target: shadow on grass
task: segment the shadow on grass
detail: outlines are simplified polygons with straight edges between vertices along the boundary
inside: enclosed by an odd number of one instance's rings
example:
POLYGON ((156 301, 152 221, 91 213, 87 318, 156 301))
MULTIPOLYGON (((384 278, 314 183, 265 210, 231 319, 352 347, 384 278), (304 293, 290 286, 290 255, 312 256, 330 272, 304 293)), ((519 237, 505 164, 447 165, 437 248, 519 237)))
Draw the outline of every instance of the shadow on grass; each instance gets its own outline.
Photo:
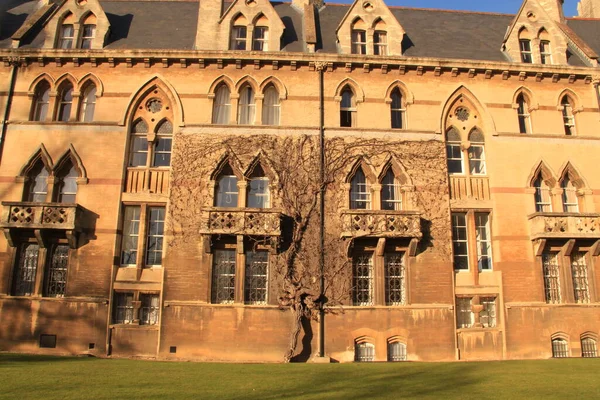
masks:
POLYGON ((0 366, 6 366, 6 364, 15 363, 43 362, 65 362, 82 361, 92 359, 92 357, 83 356, 79 357, 65 356, 41 355, 20 354, 10 353, 0 353, 0 366))

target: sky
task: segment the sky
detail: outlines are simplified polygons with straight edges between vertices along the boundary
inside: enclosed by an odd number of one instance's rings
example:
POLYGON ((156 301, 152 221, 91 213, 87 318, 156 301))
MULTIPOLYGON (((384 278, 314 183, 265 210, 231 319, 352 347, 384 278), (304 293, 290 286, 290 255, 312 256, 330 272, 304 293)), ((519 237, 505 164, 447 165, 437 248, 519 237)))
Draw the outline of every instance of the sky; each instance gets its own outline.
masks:
MULTIPOLYGON (((449 9, 476 11, 495 12, 513 14, 517 13, 522 3, 522 0, 385 0, 386 5, 426 8, 449 9)), ((579 0, 565 0, 564 8, 565 16, 569 17, 577 15, 577 4, 579 0)), ((330 0, 329 3, 352 3, 352 0, 330 0)))

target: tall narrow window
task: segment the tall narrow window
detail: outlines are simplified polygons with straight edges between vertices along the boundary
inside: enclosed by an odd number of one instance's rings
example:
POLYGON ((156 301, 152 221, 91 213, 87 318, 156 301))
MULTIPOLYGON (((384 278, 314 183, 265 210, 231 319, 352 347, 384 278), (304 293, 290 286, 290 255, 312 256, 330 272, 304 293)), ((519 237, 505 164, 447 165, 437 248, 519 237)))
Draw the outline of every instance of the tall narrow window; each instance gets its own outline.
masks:
POLYGON ((401 91, 396 87, 391 94, 391 124, 392 128, 397 129, 403 129, 405 122, 405 116, 406 108, 405 110, 404 100, 401 91))
POLYGON ((266 177, 264 171, 258 163, 252 173, 249 180, 249 187, 247 201, 247 208, 269 208, 270 204, 270 191, 269 186, 270 182, 268 177, 266 177))
POLYGON ((279 94, 276 88, 270 84, 264 92, 264 96, 262 114, 262 123, 265 125, 280 125, 280 101, 279 94))
POLYGON ((126 206, 124 210, 122 239, 121 246, 121 265, 125 266, 130 265, 136 265, 138 244, 140 225, 141 207, 137 206, 126 206))
POLYGON ((355 362, 370 362, 374 361, 375 353, 375 346, 370 343, 365 342, 361 343, 355 343, 355 362))
POLYGON ((148 222, 146 242, 146 257, 145 266, 160 266, 162 263, 162 259, 164 235, 165 207, 150 207, 147 209, 148 217, 148 222))
POLYGON ((133 300, 134 298, 133 293, 119 293, 114 293, 113 304, 113 324, 131 324, 134 320, 134 311, 133 300))
POLYGON ((355 96, 353 92, 349 87, 345 87, 341 93, 340 114, 340 127, 354 127, 356 124, 356 101, 355 96))
POLYGON ((586 260, 586 254, 583 252, 573 252, 571 256, 571 265, 573 284, 575 302, 584 304, 590 302, 590 294, 588 278, 588 270, 586 260))
POLYGON ((48 180, 49 173, 42 161, 38 160, 34 166, 27 175, 26 188, 24 195, 24 201, 33 202, 46 202, 48 187, 47 178, 48 180))
POLYGON ((66 293, 67 274, 68 270, 69 253, 69 249, 68 245, 59 244, 52 246, 47 264, 46 273, 46 280, 45 284, 44 295, 48 297, 64 297, 66 293))
POLYGON ((362 30, 352 30, 351 35, 351 53, 354 54, 362 54, 362 55, 366 54, 366 31, 362 30))
POLYGON ((561 101, 563 120, 565 132, 565 135, 570 136, 576 134, 575 117, 573 111, 573 102, 568 96, 564 96, 561 101))
POLYGON ((92 122, 94 117, 96 101, 97 88, 94 84, 90 84, 85 87, 83 94, 82 103, 80 107, 79 121, 84 122, 92 122))
POLYGON ((232 30, 231 43, 231 50, 246 50, 247 28, 246 26, 233 26, 232 30))
POLYGON ((216 191, 215 202, 215 207, 229 207, 233 208, 238 207, 238 180, 228 163, 222 170, 217 181, 215 191, 216 191))
POLYGON ((385 293, 385 299, 386 305, 393 306, 397 306, 405 304, 406 300, 405 277, 404 252, 388 252, 384 254, 385 293))
POLYGON ((213 106, 212 124, 230 124, 231 109, 230 90, 228 86, 222 83, 216 90, 215 95, 213 106))
POLYGON ((478 264, 478 268, 480 271, 492 269, 492 262, 491 239, 489 217, 489 213, 475 213, 476 233, 477 248, 478 264))
POLYGON ((569 353, 568 342, 564 339, 553 339, 552 342, 552 346, 553 358, 565 358, 569 357, 569 353))
POLYGON ((77 170, 70 160, 65 163, 56 175, 55 181, 56 201, 60 203, 76 203, 77 181, 79 174, 77 170))
POLYGON ((215 250, 213 254, 212 290, 212 295, 211 297, 212 303, 219 304, 229 304, 234 302, 235 296, 235 283, 236 261, 236 250, 224 249, 222 250, 215 250))
POLYGON ((482 311, 479 313, 480 317, 480 322, 484 328, 494 328, 497 326, 496 297, 480 297, 480 303, 483 307, 482 311))
POLYGON ((374 44, 374 54, 377 55, 383 55, 383 56, 387 55, 387 32, 383 31, 375 31, 374 34, 373 38, 374 44))
POLYGON ((130 142, 130 155, 129 166, 134 167, 147 166, 148 150, 148 142, 147 138, 148 130, 148 125, 142 120, 138 120, 133 124, 130 142))
POLYGON ((153 146, 153 156, 152 167, 169 167, 171 163, 172 137, 173 129, 171 122, 165 119, 156 129, 157 136, 153 146))
POLYGON ((454 257, 454 270, 469 270, 468 240, 467 227, 467 217, 466 213, 452 213, 452 234, 454 257))
POLYGON ((60 95, 58 109, 56 117, 57 120, 63 122, 68 122, 70 119, 73 101, 73 85, 69 83, 65 83, 62 87, 60 91, 60 95))
POLYGON ((472 298, 468 297, 456 297, 456 308, 457 328, 460 329, 470 328, 473 327, 474 321, 474 315, 472 307, 472 298))
POLYGON ((552 56, 551 52, 550 41, 546 40, 541 40, 540 43, 540 49, 541 63, 544 64, 552 64, 552 56))
POLYGON ((85 24, 84 26, 83 24, 83 29, 81 39, 81 48, 84 49, 91 49, 92 42, 95 37, 96 27, 96 25, 92 24, 85 24))
POLYGON ((406 344, 399 342, 389 342, 388 345, 388 361, 393 362, 407 361, 407 355, 406 344))
POLYGON ((560 274, 558 259, 558 253, 552 252, 542 254, 545 297, 546 302, 550 304, 556 304, 561 303, 560 274))
POLYGON ((34 291, 37 272, 39 249, 39 244, 25 243, 18 246, 17 252, 16 265, 14 272, 12 294, 14 296, 25 296, 32 295, 34 291))
POLYGON ((597 357, 597 342, 595 339, 591 338, 585 338, 581 340, 582 352, 582 357, 587 358, 593 358, 597 357))
POLYGON ((470 134, 469 137, 470 144, 468 152, 470 175, 485 175, 486 173, 485 146, 484 141, 484 137, 483 133, 479 130, 475 128, 470 134))
POLYGON ((47 117, 49 106, 50 90, 50 86, 47 81, 43 80, 37 86, 35 90, 32 115, 32 120, 37 121, 45 121, 47 117))
POLYGON ((364 253, 360 253, 354 256, 353 263, 353 306, 369 306, 373 304, 373 253, 366 252, 364 253))
POLYGON ((257 51, 268 51, 268 27, 262 26, 256 26, 253 30, 253 41, 252 50, 257 51))
POLYGON ((384 210, 394 210, 398 211, 402 210, 402 195, 401 186, 398 182, 391 168, 388 168, 388 170, 382 181, 381 198, 381 208, 384 210))
POLYGON ((531 121, 529 111, 529 105, 526 100, 523 94, 519 94, 517 98, 517 111, 519 126, 519 132, 524 134, 531 133, 531 121))
POLYGON ((446 151, 447 153, 448 170, 449 174, 464 174, 464 168, 463 153, 461 147, 461 139, 460 134, 455 128, 451 128, 447 133, 446 151))
POLYGON ((269 256, 268 251, 252 251, 246 252, 245 281, 245 291, 244 300, 246 304, 253 304, 258 305, 267 303, 268 277, 268 258, 269 256))
POLYGON ((573 184, 571 180, 567 174, 561 183, 562 195, 563 207, 563 211, 567 213, 579 213, 579 205, 577 195, 577 188, 573 184))
POLYGON ((254 124, 255 118, 255 94, 253 89, 248 84, 241 89, 239 101, 238 106, 238 124, 254 124))
POLYGON ((361 167, 359 167, 353 177, 351 181, 350 198, 350 209, 371 209, 371 197, 370 186, 367 182, 366 177, 361 167))
POLYGON ((521 59, 523 63, 532 63, 533 61, 532 59, 531 42, 529 39, 521 39, 519 40, 521 59))
POLYGON ((140 310, 140 325, 154 325, 158 324, 160 312, 160 296, 157 294, 140 294, 140 301, 141 305, 140 310))
POLYGON ((552 212, 552 206, 550 194, 550 189, 540 174, 534 182, 535 195, 534 193, 535 200, 536 212, 552 212))
POLYGON ((71 24, 63 24, 60 29, 60 33, 58 47, 60 49, 69 49, 73 48, 74 36, 74 26, 71 24))

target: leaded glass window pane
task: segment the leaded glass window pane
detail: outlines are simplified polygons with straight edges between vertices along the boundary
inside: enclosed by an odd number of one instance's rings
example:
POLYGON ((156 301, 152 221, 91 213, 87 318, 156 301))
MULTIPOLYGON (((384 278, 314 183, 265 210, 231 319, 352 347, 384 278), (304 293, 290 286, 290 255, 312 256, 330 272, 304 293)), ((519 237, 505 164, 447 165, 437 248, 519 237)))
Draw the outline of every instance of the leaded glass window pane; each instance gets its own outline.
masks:
POLYGON ((356 255, 353 260, 353 306, 370 306, 373 302, 373 253, 361 253, 356 255))
POLYGON ((457 297, 456 300, 457 329, 471 328, 474 323, 474 314, 472 310, 472 298, 464 297, 457 297))
POLYGON ((49 106, 49 97, 50 89, 49 84, 45 81, 41 81, 38 85, 36 89, 35 96, 35 106, 33 116, 33 121, 45 121, 47 117, 49 106))
POLYGON ((148 140, 147 142, 148 125, 142 120, 138 120, 133 126, 130 147, 130 161, 129 166, 134 167, 145 166, 147 165, 148 151, 148 140))
POLYGON ((562 339, 553 339, 552 342, 553 357, 556 358, 565 358, 569 357, 569 354, 568 343, 566 340, 562 339))
POLYGON ((236 250, 224 249, 226 250, 215 250, 213 254, 212 294, 211 299, 213 304, 229 304, 234 302, 235 296, 235 283, 236 261, 236 250))
POLYGON ((475 213, 476 234, 478 263, 478 267, 480 271, 492 269, 492 247, 489 214, 487 213, 475 213))
POLYGON ((375 353, 375 348, 373 344, 369 343, 355 343, 355 362, 370 362, 374 361, 375 353))
POLYGON ((124 210, 123 227, 121 250, 121 265, 135 265, 137 258, 137 252, 140 224, 141 208, 138 206, 126 206, 124 210))
POLYGON ((468 242, 467 227, 467 218, 466 213, 452 213, 452 232, 454 256, 454 266, 455 270, 469 270, 468 242))
POLYGON ((171 162, 172 138, 173 127, 170 121, 164 120, 157 128, 157 139, 154 144, 153 167, 166 167, 170 166, 171 162))
POLYGON ((158 294, 140 294, 140 300, 141 304, 140 311, 140 325, 154 325, 158 324, 160 312, 160 298, 158 294))
POLYGON ((586 254, 583 252, 573 252, 571 256, 571 264, 573 285, 575 301, 578 303, 590 303, 590 295, 588 277, 588 270, 586 260, 586 254))
POLYGON ((131 324, 134 320, 133 293, 115 293, 113 300, 113 324, 131 324))
POLYGON ((34 291, 38 263, 39 245, 30 243, 20 244, 18 250, 16 266, 14 272, 12 296, 25 296, 32 295, 34 291))
POLYGON ((544 253, 542 257, 544 280, 545 299, 547 303, 552 303, 556 304, 561 303, 560 278, 560 273, 558 259, 558 253, 544 253))
POLYGON ((385 299, 386 305, 393 306, 398 306, 406 303, 405 277, 404 252, 384 253, 385 291, 385 299))
POLYGON ((497 326, 496 303, 496 297, 481 297, 480 300, 483 309, 480 313, 480 322, 484 328, 494 328, 497 326))
POLYGON ((268 259, 269 255, 267 251, 250 251, 246 253, 245 278, 245 304, 267 304, 268 279, 268 268, 269 264, 268 259))
POLYGON ((148 222, 146 247, 147 245, 146 254, 146 266, 160 266, 162 263, 162 259, 164 236, 165 207, 149 207, 147 212, 148 214, 148 222))
POLYGON ((388 343, 388 361, 392 362, 407 361, 407 356, 406 345, 403 343, 397 342, 388 343))
POLYGON ((582 350, 582 356, 585 358, 593 358, 597 357, 597 343, 595 339, 591 338, 585 338, 581 340, 582 350))
POLYGON ((367 182, 366 177, 362 169, 363 168, 358 168, 351 181, 350 198, 350 209, 371 209, 371 197, 370 186, 367 182))
POLYGON ((461 148, 461 138, 459 132, 455 128, 451 128, 447 133, 447 139, 446 148, 448 164, 448 170, 449 174, 463 174, 464 172, 463 152, 461 148))
POLYGON ((64 297, 66 292, 66 287, 68 270, 69 254, 69 245, 54 245, 49 258, 49 264, 47 267, 47 272, 45 292, 45 296, 50 297, 64 297))

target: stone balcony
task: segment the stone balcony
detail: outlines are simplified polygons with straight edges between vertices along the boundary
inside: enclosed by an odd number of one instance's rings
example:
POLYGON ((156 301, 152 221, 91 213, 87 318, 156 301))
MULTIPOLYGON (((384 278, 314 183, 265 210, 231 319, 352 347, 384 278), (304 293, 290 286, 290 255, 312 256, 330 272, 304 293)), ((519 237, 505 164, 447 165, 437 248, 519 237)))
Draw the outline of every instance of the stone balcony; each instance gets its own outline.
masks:
POLYGON ((46 230, 63 231, 66 236, 74 248, 76 241, 76 236, 83 231, 83 217, 84 209, 76 204, 46 203, 18 202, 2 202, 2 218, 0 225, 4 232, 10 245, 14 245, 13 234, 21 230, 26 229, 36 231, 46 230), (74 239, 75 243, 71 243, 74 239))
POLYGON ((591 239, 600 238, 600 214, 564 213, 534 213, 528 217, 530 225, 531 239, 534 240, 538 239, 569 238, 577 239, 578 238, 589 238, 591 239))
POLYGON ((419 212, 405 211, 373 210, 344 210, 342 213, 342 237, 373 237, 396 238, 416 238, 420 239, 422 236, 420 218, 419 212))
POLYGON ((282 215, 279 210, 267 209, 248 209, 226 208, 214 208, 202 211, 202 218, 203 222, 199 233, 203 234, 251 235, 268 236, 281 236, 281 221, 282 215))

